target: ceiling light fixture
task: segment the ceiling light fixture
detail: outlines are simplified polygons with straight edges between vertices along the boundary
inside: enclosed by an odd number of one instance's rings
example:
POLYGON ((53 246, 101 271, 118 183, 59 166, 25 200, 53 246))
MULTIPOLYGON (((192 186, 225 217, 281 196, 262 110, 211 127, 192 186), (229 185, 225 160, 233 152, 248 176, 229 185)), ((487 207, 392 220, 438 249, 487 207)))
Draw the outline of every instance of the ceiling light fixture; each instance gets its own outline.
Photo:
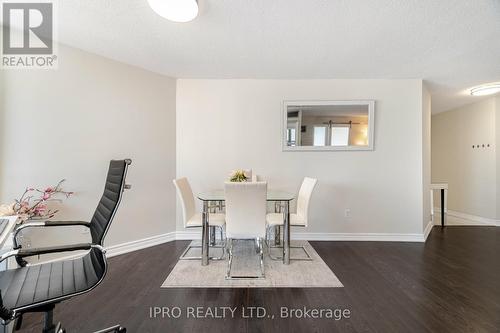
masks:
POLYGON ((494 94, 500 92, 500 82, 496 82, 498 83, 493 83, 481 85, 476 87, 472 88, 470 92, 472 96, 482 96, 494 94))
POLYGON ((199 10, 197 0, 148 0, 149 5, 156 13, 165 18, 171 21, 178 22, 188 22, 194 19, 198 14, 199 10))

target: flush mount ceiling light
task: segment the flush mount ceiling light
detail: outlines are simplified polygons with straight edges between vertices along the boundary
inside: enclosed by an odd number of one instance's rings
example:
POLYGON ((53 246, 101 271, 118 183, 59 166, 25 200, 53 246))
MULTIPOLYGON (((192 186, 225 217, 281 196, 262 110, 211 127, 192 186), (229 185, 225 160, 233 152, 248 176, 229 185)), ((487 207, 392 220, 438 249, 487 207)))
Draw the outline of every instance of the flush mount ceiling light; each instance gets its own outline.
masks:
POLYGON ((178 22, 188 22, 194 19, 198 14, 198 5, 197 0, 148 0, 149 5, 156 13, 165 18, 171 21, 178 22))
POLYGON ((496 83, 494 83, 486 84, 475 87, 471 89, 470 93, 474 96, 482 96, 494 94, 500 92, 500 82, 496 83))

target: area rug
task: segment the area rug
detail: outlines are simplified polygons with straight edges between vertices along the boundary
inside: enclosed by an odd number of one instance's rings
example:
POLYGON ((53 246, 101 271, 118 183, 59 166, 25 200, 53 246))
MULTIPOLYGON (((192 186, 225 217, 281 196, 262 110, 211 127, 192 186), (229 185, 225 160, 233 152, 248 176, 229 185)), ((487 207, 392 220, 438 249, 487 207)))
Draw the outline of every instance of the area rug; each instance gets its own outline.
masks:
MULTIPOLYGON (((208 266, 201 266, 201 260, 179 260, 162 285, 161 288, 264 288, 269 287, 298 288, 321 287, 330 288, 343 286, 339 280, 313 248, 307 241, 294 241, 291 245, 296 246, 304 245, 313 260, 309 261, 299 260, 291 260, 290 265, 285 265, 280 261, 273 261, 268 254, 268 250, 264 248, 264 256, 265 278, 259 279, 249 279, 225 280, 228 259, 216 261, 211 260, 208 266)), ((232 267, 232 275, 256 275, 260 273, 259 257, 255 250, 254 241, 235 241, 233 249, 234 256, 232 267)), ((290 257, 305 257, 304 251, 300 248, 292 248, 290 257)), ((188 256, 200 256, 200 249, 194 248, 189 251, 188 256)), ((272 248, 271 253, 275 256, 281 256, 282 250, 278 248, 272 248)), ((219 256, 221 249, 211 249, 210 256, 219 256)))

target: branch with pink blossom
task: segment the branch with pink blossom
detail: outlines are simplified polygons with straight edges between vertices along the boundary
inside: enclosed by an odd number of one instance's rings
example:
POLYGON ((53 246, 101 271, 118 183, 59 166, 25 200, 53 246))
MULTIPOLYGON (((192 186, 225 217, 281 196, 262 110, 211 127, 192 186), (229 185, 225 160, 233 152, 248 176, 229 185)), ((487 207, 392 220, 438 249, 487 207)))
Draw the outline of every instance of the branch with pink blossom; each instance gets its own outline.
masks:
POLYGON ((53 210, 48 207, 50 202, 62 202, 64 198, 68 198, 74 193, 62 190, 62 184, 66 179, 62 179, 56 186, 47 188, 43 190, 35 188, 27 188, 19 199, 15 200, 13 208, 16 215, 20 215, 24 219, 49 219, 55 216, 59 210, 53 210))

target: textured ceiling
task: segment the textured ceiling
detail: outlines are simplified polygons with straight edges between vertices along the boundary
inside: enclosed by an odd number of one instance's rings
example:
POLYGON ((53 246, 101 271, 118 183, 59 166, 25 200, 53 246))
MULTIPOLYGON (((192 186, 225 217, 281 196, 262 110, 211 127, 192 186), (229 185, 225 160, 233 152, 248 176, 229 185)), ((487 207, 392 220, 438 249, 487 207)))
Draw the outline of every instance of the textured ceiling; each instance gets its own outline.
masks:
POLYGON ((500 80, 500 0, 204 0, 200 0, 200 15, 190 23, 172 23, 155 14, 144 0, 61 0, 59 4, 59 39, 63 43, 177 78, 274 78, 278 79, 351 78, 371 79, 420 78, 426 80, 433 96, 433 111, 438 112, 476 101, 477 97, 467 96, 466 89, 478 84, 500 80))

